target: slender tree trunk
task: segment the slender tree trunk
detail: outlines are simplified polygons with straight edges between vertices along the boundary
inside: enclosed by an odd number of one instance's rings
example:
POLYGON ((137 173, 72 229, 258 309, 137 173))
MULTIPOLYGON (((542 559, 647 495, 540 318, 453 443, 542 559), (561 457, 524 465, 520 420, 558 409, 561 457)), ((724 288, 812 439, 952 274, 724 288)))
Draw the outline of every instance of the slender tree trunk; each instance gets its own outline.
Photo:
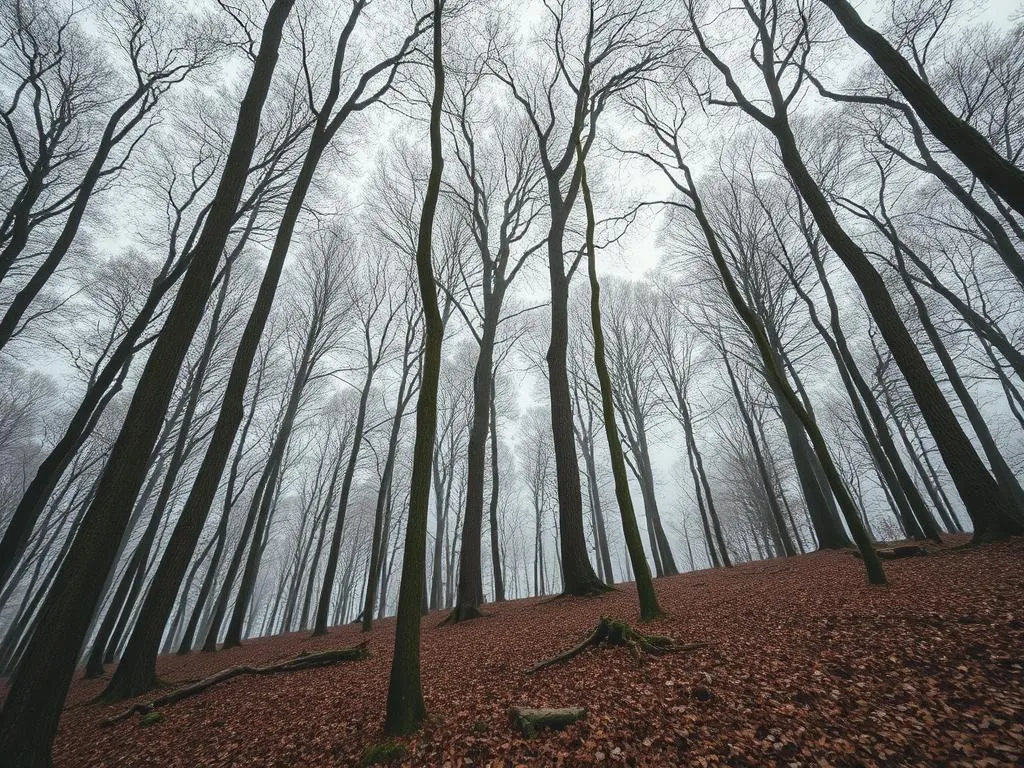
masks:
POLYGON ((594 242, 595 216, 581 148, 577 147, 577 161, 581 167, 581 189, 586 211, 586 245, 590 294, 590 310, 594 347, 593 358, 600 387, 603 419, 611 461, 617 499, 628 553, 636 578, 641 621, 653 620, 662 613, 654 588, 631 498, 626 465, 615 419, 612 386, 605 355, 605 345, 600 312, 600 287, 596 270, 596 250, 594 242))
POLYGON ((20 768, 47 767, 50 763, 50 751, 65 695, 101 589, 144 475, 148 458, 159 431, 160 419, 153 416, 165 412, 181 365, 204 310, 214 276, 243 189, 258 134, 261 113, 276 63, 281 32, 294 0, 276 0, 269 9, 253 71, 242 105, 224 170, 191 263, 138 384, 94 498, 40 612, 39 624, 46 631, 36 632, 12 680, 0 719, 0 753, 20 768))
POLYGON ((499 465, 497 425, 493 380, 489 397, 491 456, 491 482, 489 512, 489 519, 492 573, 494 585, 494 602, 503 602, 506 598, 500 546, 498 512, 499 498, 499 465))
POLYGON ((391 735, 407 734, 417 730, 426 716, 420 678, 420 612, 424 582, 427 511, 437 418, 437 396, 444 328, 438 308, 432 263, 432 232, 443 171, 441 125, 445 78, 442 54, 442 18, 443 0, 433 0, 432 61, 434 79, 430 118, 430 171, 419 224, 416 258, 417 275, 423 306, 425 329, 410 492, 393 659, 390 676, 384 731, 391 735))
POLYGON ((912 391, 974 524, 977 540, 997 539, 1022 530, 1005 507, 996 483, 973 447, 929 369, 921 353, 902 320, 882 277, 862 251, 839 224, 820 189, 805 166, 788 122, 777 120, 773 128, 783 162, 826 240, 852 274, 877 325, 912 391))
POLYGON ((453 623, 482 616, 480 607, 484 601, 482 571, 482 535, 485 475, 486 471, 486 447, 490 417, 490 408, 493 371, 493 356, 501 298, 491 297, 491 306, 485 306, 484 325, 480 340, 478 357, 473 375, 473 405, 468 437, 465 506, 463 518, 456 605, 446 621, 453 623))
POLYGON ((828 303, 832 333, 830 335, 819 318, 813 301, 795 280, 794 285, 807 306, 810 318, 831 352, 877 466, 894 497, 900 518, 908 535, 922 534, 939 542, 940 538, 938 527, 919 492, 908 475, 890 434, 888 425, 873 393, 863 378, 847 342, 841 325, 838 306, 822 262, 812 238, 808 237, 817 273, 828 303))
POLYGON ((691 468, 694 474, 696 486, 699 482, 698 495, 698 505, 701 516, 705 539, 712 567, 731 567, 732 565, 722 530, 719 516, 715 504, 709 480, 703 466, 703 458, 696 441, 692 415, 685 396, 680 392, 678 403, 687 444, 688 453, 694 463, 691 468), (712 537, 712 526, 714 530, 714 539, 718 541, 719 548, 717 552, 712 537), (703 488, 703 494, 699 493, 703 488))
POLYGON ((770 513, 770 517, 779 535, 784 554, 788 557, 796 554, 786 532, 785 522, 776 495, 774 484, 768 470, 751 417, 742 397, 737 381, 727 358, 724 359, 731 386, 754 453, 759 475, 761 479, 770 513))
POLYGON ((804 408, 781 371, 776 365, 772 347, 764 330, 757 317, 746 304, 731 274, 712 227, 705 214, 688 167, 683 166, 692 210, 701 228, 734 308, 750 331, 760 354, 764 368, 775 386, 779 388, 790 406, 796 413, 811 440, 836 495, 844 517, 864 561, 869 582, 881 584, 886 581, 882 564, 863 526, 854 503, 840 477, 820 430, 804 408))
POLYGON ((903 272, 904 282, 917 310, 918 315, 949 381, 963 408, 994 473, 1007 509, 1012 510, 1018 523, 1024 531, 1024 491, 1003 456, 974 400, 962 379, 953 360, 932 321, 926 305, 908 276, 903 272))

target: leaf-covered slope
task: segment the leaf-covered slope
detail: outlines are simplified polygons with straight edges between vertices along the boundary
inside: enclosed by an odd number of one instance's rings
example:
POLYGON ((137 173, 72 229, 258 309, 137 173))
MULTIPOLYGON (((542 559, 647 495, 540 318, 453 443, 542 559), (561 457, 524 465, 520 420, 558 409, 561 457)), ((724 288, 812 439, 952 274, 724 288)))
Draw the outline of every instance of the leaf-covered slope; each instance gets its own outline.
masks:
MULTIPOLYGON (((643 628, 685 642, 710 641, 706 649, 649 658, 640 666, 624 648, 591 648, 567 663, 525 676, 523 670, 581 640, 603 614, 635 622, 636 596, 631 584, 602 597, 551 601, 529 600, 488 607, 488 618, 439 627, 441 616, 427 617, 422 640, 424 687, 431 719, 420 735, 405 741, 407 766, 609 765, 662 766, 869 765, 1016 765, 1024 759, 1024 541, 1018 541, 894 561, 886 565, 892 585, 882 589, 864 584, 862 563, 846 553, 825 553, 685 575, 656 581, 665 616, 643 628), (567 728, 526 739, 511 730, 508 711, 514 707, 587 707, 587 718, 567 728)), ((87 703, 104 681, 76 682, 62 724, 55 755, 57 768, 96 766, 355 766, 368 745, 380 742, 394 622, 385 620, 371 634, 369 660, 275 676, 239 678, 166 708, 163 720, 143 728, 133 719, 102 730, 97 724, 113 709, 87 703)), ((159 672, 169 683, 195 680, 234 664, 266 664, 301 652, 354 644, 366 638, 354 625, 313 640, 299 634, 255 640, 230 651, 160 659, 159 672)))

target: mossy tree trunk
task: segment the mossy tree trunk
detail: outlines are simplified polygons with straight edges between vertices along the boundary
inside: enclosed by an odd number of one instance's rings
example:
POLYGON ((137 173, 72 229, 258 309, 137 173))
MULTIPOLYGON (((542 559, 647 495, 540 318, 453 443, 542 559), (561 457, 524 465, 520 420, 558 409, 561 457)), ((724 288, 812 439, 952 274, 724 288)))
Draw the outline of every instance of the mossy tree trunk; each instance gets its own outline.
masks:
POLYGON ((276 64, 283 28, 294 0, 275 0, 268 11, 250 80, 240 108, 234 134, 219 183, 191 263, 140 378, 104 472, 73 543, 41 609, 34 637, 14 676, 0 718, 0 752, 10 764, 25 768, 47 767, 51 764, 50 750, 77 658, 138 490, 144 482, 146 467, 180 368, 202 316, 244 186, 258 136, 261 115, 276 64))
POLYGON ((590 288, 590 307, 594 344, 594 362, 600 386, 603 418, 611 461, 616 495, 622 521, 623 531, 636 580, 639 599, 641 620, 651 620, 662 613, 654 588, 649 566, 647 562, 629 488, 626 465, 616 423, 611 380, 605 355, 605 345, 600 312, 600 287, 596 271, 595 218, 593 203, 588 183, 582 148, 576 147, 581 177, 581 190, 586 213, 586 250, 590 288))
POLYGON ((412 467, 408 517, 395 632, 395 646, 389 682, 384 729, 388 735, 403 735, 416 731, 426 717, 420 677, 420 633, 421 611, 425 581, 425 556, 428 506, 431 481, 431 468, 437 422, 437 398, 444 327, 438 307, 432 260, 432 233, 443 173, 441 123, 445 83, 445 73, 442 55, 442 17, 445 0, 433 0, 432 39, 433 92, 430 116, 430 169, 419 225, 416 258, 417 277, 422 300, 425 328, 412 467))

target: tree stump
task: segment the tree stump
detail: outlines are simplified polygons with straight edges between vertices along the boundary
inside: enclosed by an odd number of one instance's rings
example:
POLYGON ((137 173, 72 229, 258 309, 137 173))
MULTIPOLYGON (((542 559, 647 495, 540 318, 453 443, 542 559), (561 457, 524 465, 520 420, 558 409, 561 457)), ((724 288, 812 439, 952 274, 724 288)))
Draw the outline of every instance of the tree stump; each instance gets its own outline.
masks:
POLYGON ((559 729, 578 721, 586 717, 586 710, 582 708, 526 708, 514 707, 510 711, 513 727, 528 737, 532 737, 539 729, 559 729))

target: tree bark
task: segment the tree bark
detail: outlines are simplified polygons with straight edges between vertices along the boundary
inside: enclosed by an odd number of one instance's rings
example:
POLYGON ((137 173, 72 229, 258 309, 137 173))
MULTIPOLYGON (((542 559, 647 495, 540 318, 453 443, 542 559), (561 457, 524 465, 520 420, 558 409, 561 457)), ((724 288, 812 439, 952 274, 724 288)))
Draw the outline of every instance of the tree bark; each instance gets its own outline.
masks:
POLYGON ((641 621, 650 621, 661 614, 650 571, 645 555, 628 483, 627 470, 615 418, 611 377, 608 370, 600 310, 600 287, 596 270, 596 248, 594 242, 595 216, 581 148, 577 147, 577 161, 581 168, 581 189, 586 212, 586 246, 590 294, 590 312, 594 344, 593 359, 600 386, 603 420, 611 461, 616 493, 625 539, 637 585, 641 621))
POLYGON ((166 410, 182 362, 200 320, 246 178, 258 134, 260 118, 276 63, 282 30, 294 0, 275 0, 269 9, 253 71, 240 111, 224 170, 190 267, 141 377, 97 490, 68 554, 40 612, 39 625, 45 631, 37 632, 14 676, 0 718, 0 752, 21 768, 44 768, 50 765, 50 749, 78 654, 135 496, 143 481, 146 465, 161 422, 153 416, 166 410))
POLYGON ((1024 215, 1024 173, 1011 162, 1000 155, 978 130, 949 110, 931 87, 908 63, 883 35, 865 23, 852 5, 846 0, 822 0, 824 4, 831 10, 847 33, 874 61, 904 96, 930 131, 980 179, 1008 202, 1020 215, 1024 215))
POLYGON ((390 674, 384 729, 389 735, 403 735, 416 731, 426 716, 420 678, 420 612, 424 582, 427 511, 437 418, 437 397, 444 329, 438 309, 432 262, 432 232, 443 172, 441 128, 445 83, 445 75, 442 54, 442 22, 443 0, 433 0, 432 58, 433 84, 430 118, 430 171, 419 224, 416 257, 417 278, 422 299, 425 329, 409 503, 392 668, 390 674))

